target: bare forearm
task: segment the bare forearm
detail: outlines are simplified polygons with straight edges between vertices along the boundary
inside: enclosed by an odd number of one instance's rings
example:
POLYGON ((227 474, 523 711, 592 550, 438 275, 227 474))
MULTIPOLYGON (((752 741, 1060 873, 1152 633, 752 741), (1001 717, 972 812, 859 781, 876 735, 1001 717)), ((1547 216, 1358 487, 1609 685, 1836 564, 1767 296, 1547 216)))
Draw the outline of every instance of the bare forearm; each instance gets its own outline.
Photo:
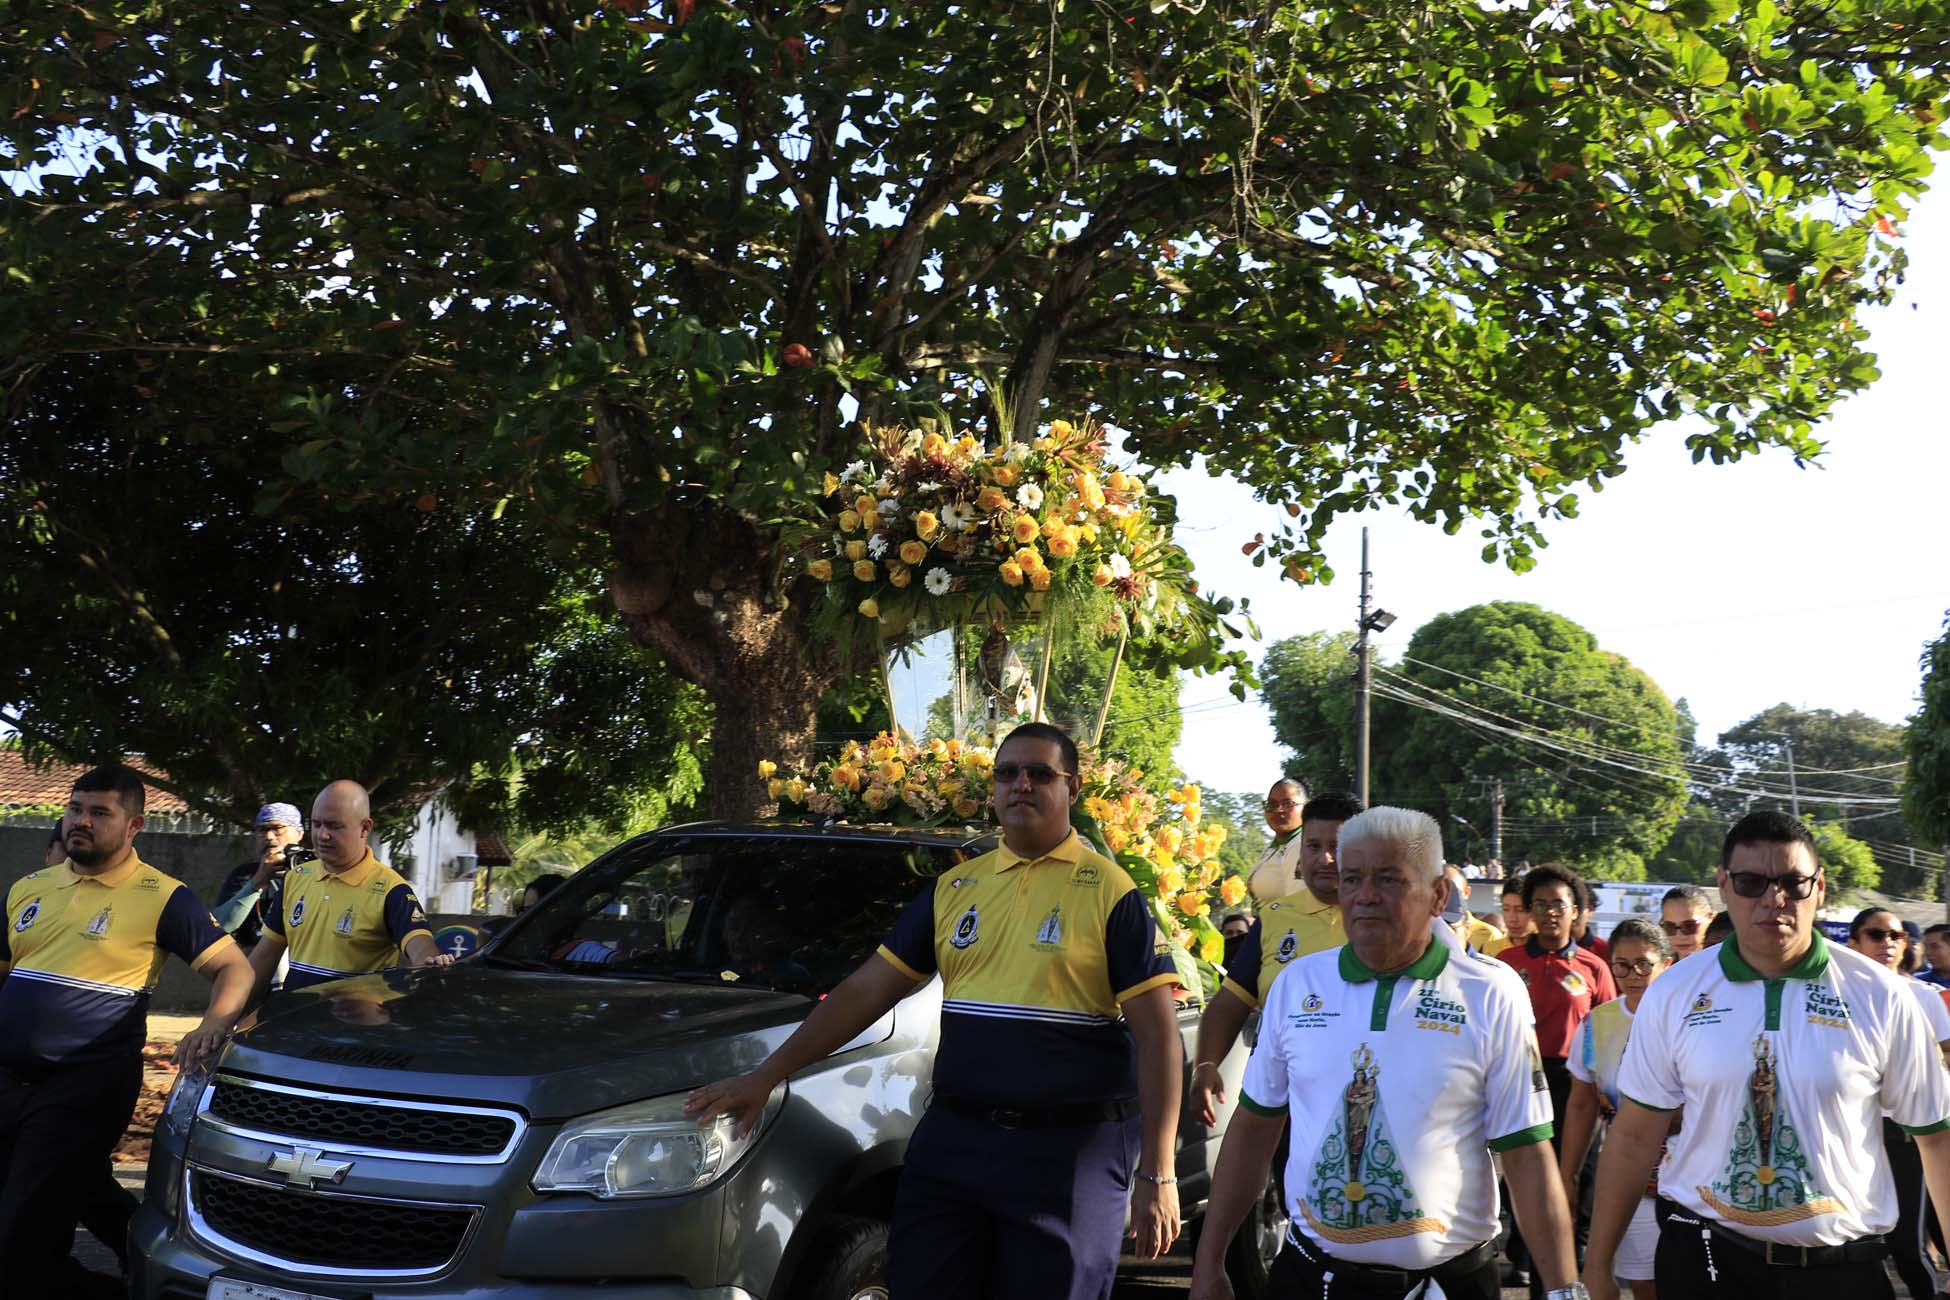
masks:
POLYGON ((1220 1063, 1231 1050, 1251 1011, 1250 1007, 1228 989, 1221 988, 1210 1001, 1201 1019, 1196 1040, 1195 1063, 1220 1063))
POLYGON ((1950 1240, 1950 1130, 1920 1135, 1916 1139, 1930 1201, 1945 1235, 1945 1240, 1950 1240))
POLYGON ((1139 1104, 1142 1123, 1140 1169, 1164 1178, 1173 1175, 1183 1076, 1183 1053, 1169 1001, 1169 990, 1159 990, 1167 1000, 1162 1016, 1149 1006, 1132 1024, 1137 1050, 1139 1104))
POLYGON ((1643 1111, 1627 1101, 1613 1123, 1598 1166, 1595 1197, 1586 1254, 1588 1271, 1610 1270, 1616 1250, 1639 1205, 1660 1158, 1667 1115, 1643 1111))
POLYGON ((1224 1253, 1252 1205, 1258 1200, 1267 1184, 1272 1158, 1287 1122, 1285 1114, 1264 1116, 1241 1105, 1229 1123, 1214 1171, 1195 1267, 1200 1271, 1223 1266, 1224 1253))
POLYGON ((877 956, 872 957, 823 999, 785 1042, 753 1071, 776 1085, 805 1067, 826 1058, 887 1013, 902 998, 919 986, 877 956))
POLYGON ((249 964, 253 974, 253 986, 248 1001, 253 1003, 261 1000, 267 995, 281 958, 288 946, 282 936, 266 930, 249 956, 249 964))
POLYGON ((430 935, 422 932, 409 935, 403 947, 403 954, 409 967, 421 967, 427 965, 432 959, 441 955, 440 950, 430 935))
POLYGON ((251 963, 238 951, 233 961, 227 962, 213 974, 213 986, 203 1024, 226 1031, 233 1027, 249 1005, 256 983, 256 975, 251 963))
POLYGON ((1586 1159, 1598 1118, 1597 1095, 1591 1086, 1579 1081, 1574 1083, 1565 1111, 1559 1142, 1558 1162, 1560 1175, 1568 1186, 1574 1182, 1586 1159))
POLYGON ((1550 1143, 1541 1141, 1503 1153, 1503 1170, 1512 1210, 1546 1290, 1570 1285, 1577 1277, 1571 1217, 1550 1143))

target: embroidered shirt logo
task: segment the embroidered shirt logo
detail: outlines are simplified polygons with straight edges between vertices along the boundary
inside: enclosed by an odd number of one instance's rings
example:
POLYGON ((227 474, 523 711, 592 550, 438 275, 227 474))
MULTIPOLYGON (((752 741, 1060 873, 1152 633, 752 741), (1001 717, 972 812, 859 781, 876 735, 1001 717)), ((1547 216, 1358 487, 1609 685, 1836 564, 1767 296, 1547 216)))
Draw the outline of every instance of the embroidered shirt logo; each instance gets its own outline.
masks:
POLYGON ((958 950, 965 950, 978 941, 979 912, 977 905, 971 904, 958 920, 949 941, 950 945, 958 950))
POLYGON ((1050 909, 1037 931, 1034 940, 1035 945, 1042 947, 1052 947, 1062 944, 1061 910, 1058 906, 1050 909))
POLYGON ((28 903, 22 911, 13 928, 15 933, 20 933, 31 927, 37 921, 41 908, 41 899, 37 897, 28 903))
POLYGON ((1101 880, 1101 871, 1094 863, 1079 863, 1070 874, 1069 881, 1070 885, 1085 886, 1093 886, 1099 884, 1101 880))
POLYGON ((306 908, 306 900, 300 896, 293 905, 289 919, 289 924, 295 926, 302 923, 306 908))
POLYGON ((1695 1012, 1704 1012, 1712 1009, 1712 998, 1710 992, 1701 992, 1692 1004, 1691 1010, 1695 1012))
POLYGON ((335 932, 339 935, 343 936, 351 934, 354 926, 354 914, 352 908, 348 907, 341 916, 335 927, 335 932))
POLYGON ((1302 1002, 1302 1010, 1308 1013, 1314 1013, 1320 1011, 1324 1004, 1323 999, 1316 993, 1309 993, 1302 1002))
POLYGON ((1715 1006, 1710 991, 1702 991, 1690 1005, 1690 1009, 1683 1019, 1683 1026, 1688 1028, 1719 1025, 1723 1021, 1725 1010, 1715 1006))
POLYGON ((1275 953, 1275 961, 1284 964, 1293 960, 1297 952, 1297 935, 1292 931, 1288 931, 1281 941, 1275 953))
POLYGON ((88 923, 83 932, 84 937, 98 940, 106 938, 110 927, 112 916, 112 906, 106 904, 88 923))

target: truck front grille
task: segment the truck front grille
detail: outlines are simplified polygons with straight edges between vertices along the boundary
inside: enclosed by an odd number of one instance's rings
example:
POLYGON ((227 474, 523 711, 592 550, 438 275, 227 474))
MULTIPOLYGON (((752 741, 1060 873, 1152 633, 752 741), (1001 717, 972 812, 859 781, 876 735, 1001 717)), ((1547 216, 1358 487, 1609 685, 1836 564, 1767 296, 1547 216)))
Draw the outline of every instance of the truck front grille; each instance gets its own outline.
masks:
POLYGON ((477 1207, 446 1207, 320 1192, 303 1192, 192 1167, 189 1177, 189 1211, 199 1232, 215 1244, 248 1259, 290 1269, 371 1275, 435 1273, 447 1267, 457 1257, 478 1212, 477 1207))
POLYGON ((340 1149, 361 1149, 454 1158, 493 1159, 507 1154, 520 1128, 520 1119, 512 1113, 450 1107, 415 1106, 383 1098, 340 1095, 219 1075, 210 1091, 204 1114, 228 1127, 340 1149))

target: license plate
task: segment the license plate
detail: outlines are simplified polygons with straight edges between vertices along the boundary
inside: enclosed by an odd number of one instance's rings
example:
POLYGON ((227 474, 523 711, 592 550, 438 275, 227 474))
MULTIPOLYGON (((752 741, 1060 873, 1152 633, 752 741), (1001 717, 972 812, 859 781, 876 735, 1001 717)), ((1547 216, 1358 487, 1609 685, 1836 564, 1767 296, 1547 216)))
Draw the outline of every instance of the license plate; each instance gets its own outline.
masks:
POLYGON ((216 1278, 209 1283, 205 1300, 337 1300, 335 1298, 232 1279, 216 1278))

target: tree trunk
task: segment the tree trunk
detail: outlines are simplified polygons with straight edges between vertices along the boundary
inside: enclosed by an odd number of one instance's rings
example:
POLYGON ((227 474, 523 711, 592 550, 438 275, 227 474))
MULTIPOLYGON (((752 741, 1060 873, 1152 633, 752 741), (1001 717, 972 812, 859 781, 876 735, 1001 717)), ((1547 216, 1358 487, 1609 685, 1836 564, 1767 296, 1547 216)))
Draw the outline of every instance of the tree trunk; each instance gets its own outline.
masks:
POLYGON ((756 772, 760 759, 773 759, 782 770, 808 771, 814 759, 814 741, 819 702, 826 685, 824 678, 805 670, 795 672, 776 661, 790 656, 774 656, 772 665, 756 667, 749 676, 728 673, 724 689, 713 692, 714 718, 708 774, 710 808, 713 816, 736 820, 752 818, 773 802, 756 772))

